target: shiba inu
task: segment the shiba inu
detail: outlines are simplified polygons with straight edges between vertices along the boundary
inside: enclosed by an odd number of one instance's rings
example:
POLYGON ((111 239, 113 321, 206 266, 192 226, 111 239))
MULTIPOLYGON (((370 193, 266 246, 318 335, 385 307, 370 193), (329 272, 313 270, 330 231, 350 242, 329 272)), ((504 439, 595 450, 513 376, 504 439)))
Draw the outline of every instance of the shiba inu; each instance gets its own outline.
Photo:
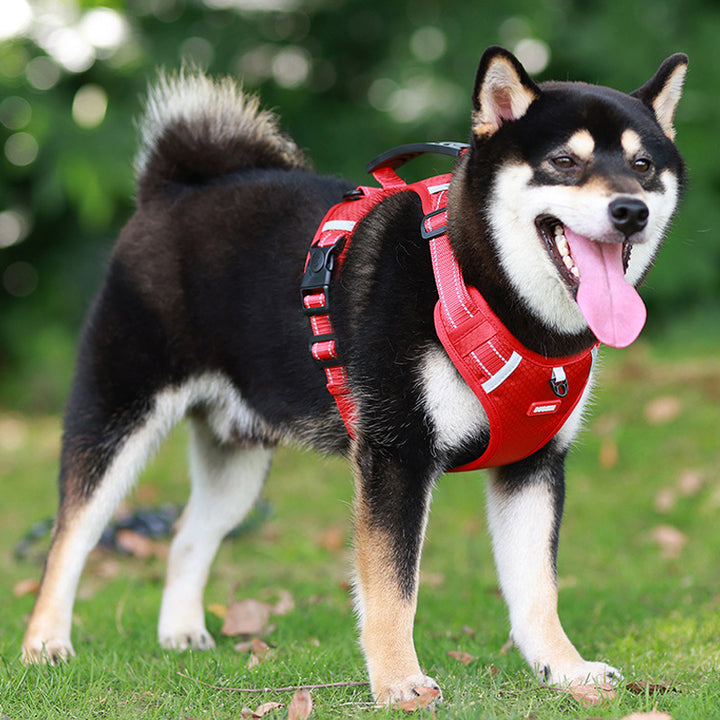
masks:
POLYGON ((566 82, 535 83, 512 53, 494 46, 481 59, 474 88, 470 138, 449 179, 426 191, 446 207, 445 247, 459 306, 472 296, 488 317, 450 348, 439 336, 459 329, 451 314, 441 317, 445 293, 434 277, 435 250, 422 228, 430 215, 417 191, 401 188, 382 197, 354 227, 341 267, 328 267, 333 330, 354 415, 350 434, 326 385, 326 374, 308 351, 311 327, 298 296, 311 241, 329 208, 352 196, 355 186, 339 178, 317 176, 274 118, 228 79, 215 82, 196 72, 162 78, 151 91, 141 126, 136 212, 122 231, 81 339, 76 374, 66 413, 60 468, 60 505, 44 575, 23 645, 26 662, 55 661, 74 654, 70 638, 73 601, 85 560, 115 508, 170 428, 186 416, 191 424, 191 496, 170 551, 158 631, 163 648, 212 648, 204 620, 203 591, 218 544, 251 508, 261 489, 277 443, 292 442, 349 456, 355 472, 355 599, 372 691, 379 704, 413 697, 418 687, 438 687, 421 669, 412 641, 420 558, 432 487, 446 470, 474 464, 510 426, 555 412, 569 391, 577 396, 560 425, 527 452, 525 429, 491 456, 487 496, 488 516, 500 585, 509 609, 512 640, 545 684, 617 681, 622 675, 607 663, 585 661, 565 634, 557 614, 556 557, 564 494, 564 459, 581 425, 592 382, 592 350, 599 342, 622 348, 634 341, 645 323, 645 308, 636 290, 656 256, 684 185, 684 164, 674 142, 673 119, 687 69, 686 55, 672 54, 649 81, 630 94, 595 85, 566 82), (482 376, 476 393, 453 358, 462 354, 482 376), (525 367, 533 358, 542 390, 525 389, 525 367), (567 358, 585 357, 582 378, 572 376, 567 358), (513 347, 507 353, 486 334, 490 325, 513 347), (510 387, 502 412, 490 402, 510 387), (473 357, 478 342, 485 343, 486 358, 473 357))

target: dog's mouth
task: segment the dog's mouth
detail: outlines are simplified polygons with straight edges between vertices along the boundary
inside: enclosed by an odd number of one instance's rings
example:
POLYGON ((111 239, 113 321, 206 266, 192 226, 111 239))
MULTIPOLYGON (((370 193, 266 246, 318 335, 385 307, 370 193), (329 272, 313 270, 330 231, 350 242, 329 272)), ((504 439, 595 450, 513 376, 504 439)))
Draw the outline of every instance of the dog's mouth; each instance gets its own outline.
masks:
MULTIPOLYGON (((580 271, 574 259, 567 239, 565 225, 558 219, 549 215, 543 215, 536 220, 536 225, 539 233, 553 262, 557 269, 560 276, 575 298, 580 282, 580 271)), ((632 250, 632 243, 624 242, 622 246, 622 260, 623 272, 627 272, 632 250)))
POLYGON ((636 290, 625 278, 632 248, 631 243, 600 241, 579 235, 553 216, 544 215, 535 220, 538 232, 559 275, 570 291, 590 328, 601 342, 614 347, 625 347, 635 340, 644 326, 646 315, 645 307, 636 290))

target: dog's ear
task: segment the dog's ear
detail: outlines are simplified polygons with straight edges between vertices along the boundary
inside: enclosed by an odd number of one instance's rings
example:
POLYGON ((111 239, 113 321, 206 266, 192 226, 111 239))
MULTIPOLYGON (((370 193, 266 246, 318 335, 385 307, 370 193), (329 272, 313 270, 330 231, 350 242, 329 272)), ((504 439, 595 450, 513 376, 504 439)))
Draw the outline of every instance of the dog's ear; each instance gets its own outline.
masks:
POLYGON ((664 133, 673 141, 675 137, 675 130, 673 126, 673 120, 676 108, 681 96, 688 65, 688 56, 682 53, 676 53, 666 59, 652 78, 641 87, 634 91, 631 95, 638 98, 652 109, 659 124, 664 133))
POLYGON ((512 53, 500 47, 490 47, 484 53, 480 62, 474 88, 473 99, 474 109, 472 123, 472 131, 477 137, 485 138, 495 133, 504 122, 516 120, 524 115, 531 103, 539 97, 540 91, 538 87, 531 79, 522 65, 512 53))

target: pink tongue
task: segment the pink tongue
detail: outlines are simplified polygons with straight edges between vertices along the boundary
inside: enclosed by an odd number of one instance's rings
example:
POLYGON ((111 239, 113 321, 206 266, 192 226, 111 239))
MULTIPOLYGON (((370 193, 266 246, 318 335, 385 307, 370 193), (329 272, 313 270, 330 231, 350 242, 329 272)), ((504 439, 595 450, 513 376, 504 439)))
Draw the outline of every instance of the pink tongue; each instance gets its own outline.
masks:
POLYGON ((639 335, 645 323, 647 313, 643 302, 636 290, 625 278, 623 264, 623 247, 621 243, 597 242, 578 235, 565 226, 565 233, 571 253, 580 274, 580 281, 576 301, 586 321, 598 340, 609 346, 618 348, 630 345, 639 335))

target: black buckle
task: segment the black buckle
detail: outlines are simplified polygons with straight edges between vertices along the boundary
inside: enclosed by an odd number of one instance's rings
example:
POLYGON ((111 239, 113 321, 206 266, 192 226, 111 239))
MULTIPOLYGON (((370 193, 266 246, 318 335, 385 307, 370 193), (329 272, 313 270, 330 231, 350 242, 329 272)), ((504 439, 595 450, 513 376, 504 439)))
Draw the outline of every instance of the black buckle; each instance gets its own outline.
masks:
POLYGON ((421 237, 426 240, 432 239, 446 233, 447 231, 447 223, 435 229, 427 230, 425 224, 427 220, 433 217, 447 212, 447 208, 443 207, 424 216, 421 225, 421 237))
POLYGON ((311 316, 328 313, 330 306, 329 287, 335 263, 335 255, 340 253, 346 240, 343 235, 332 246, 314 246, 310 248, 307 266, 302 279, 300 287, 301 303, 303 311, 306 316, 311 316), (305 307, 304 298, 310 293, 322 290, 325 297, 325 304, 317 307, 305 307))

